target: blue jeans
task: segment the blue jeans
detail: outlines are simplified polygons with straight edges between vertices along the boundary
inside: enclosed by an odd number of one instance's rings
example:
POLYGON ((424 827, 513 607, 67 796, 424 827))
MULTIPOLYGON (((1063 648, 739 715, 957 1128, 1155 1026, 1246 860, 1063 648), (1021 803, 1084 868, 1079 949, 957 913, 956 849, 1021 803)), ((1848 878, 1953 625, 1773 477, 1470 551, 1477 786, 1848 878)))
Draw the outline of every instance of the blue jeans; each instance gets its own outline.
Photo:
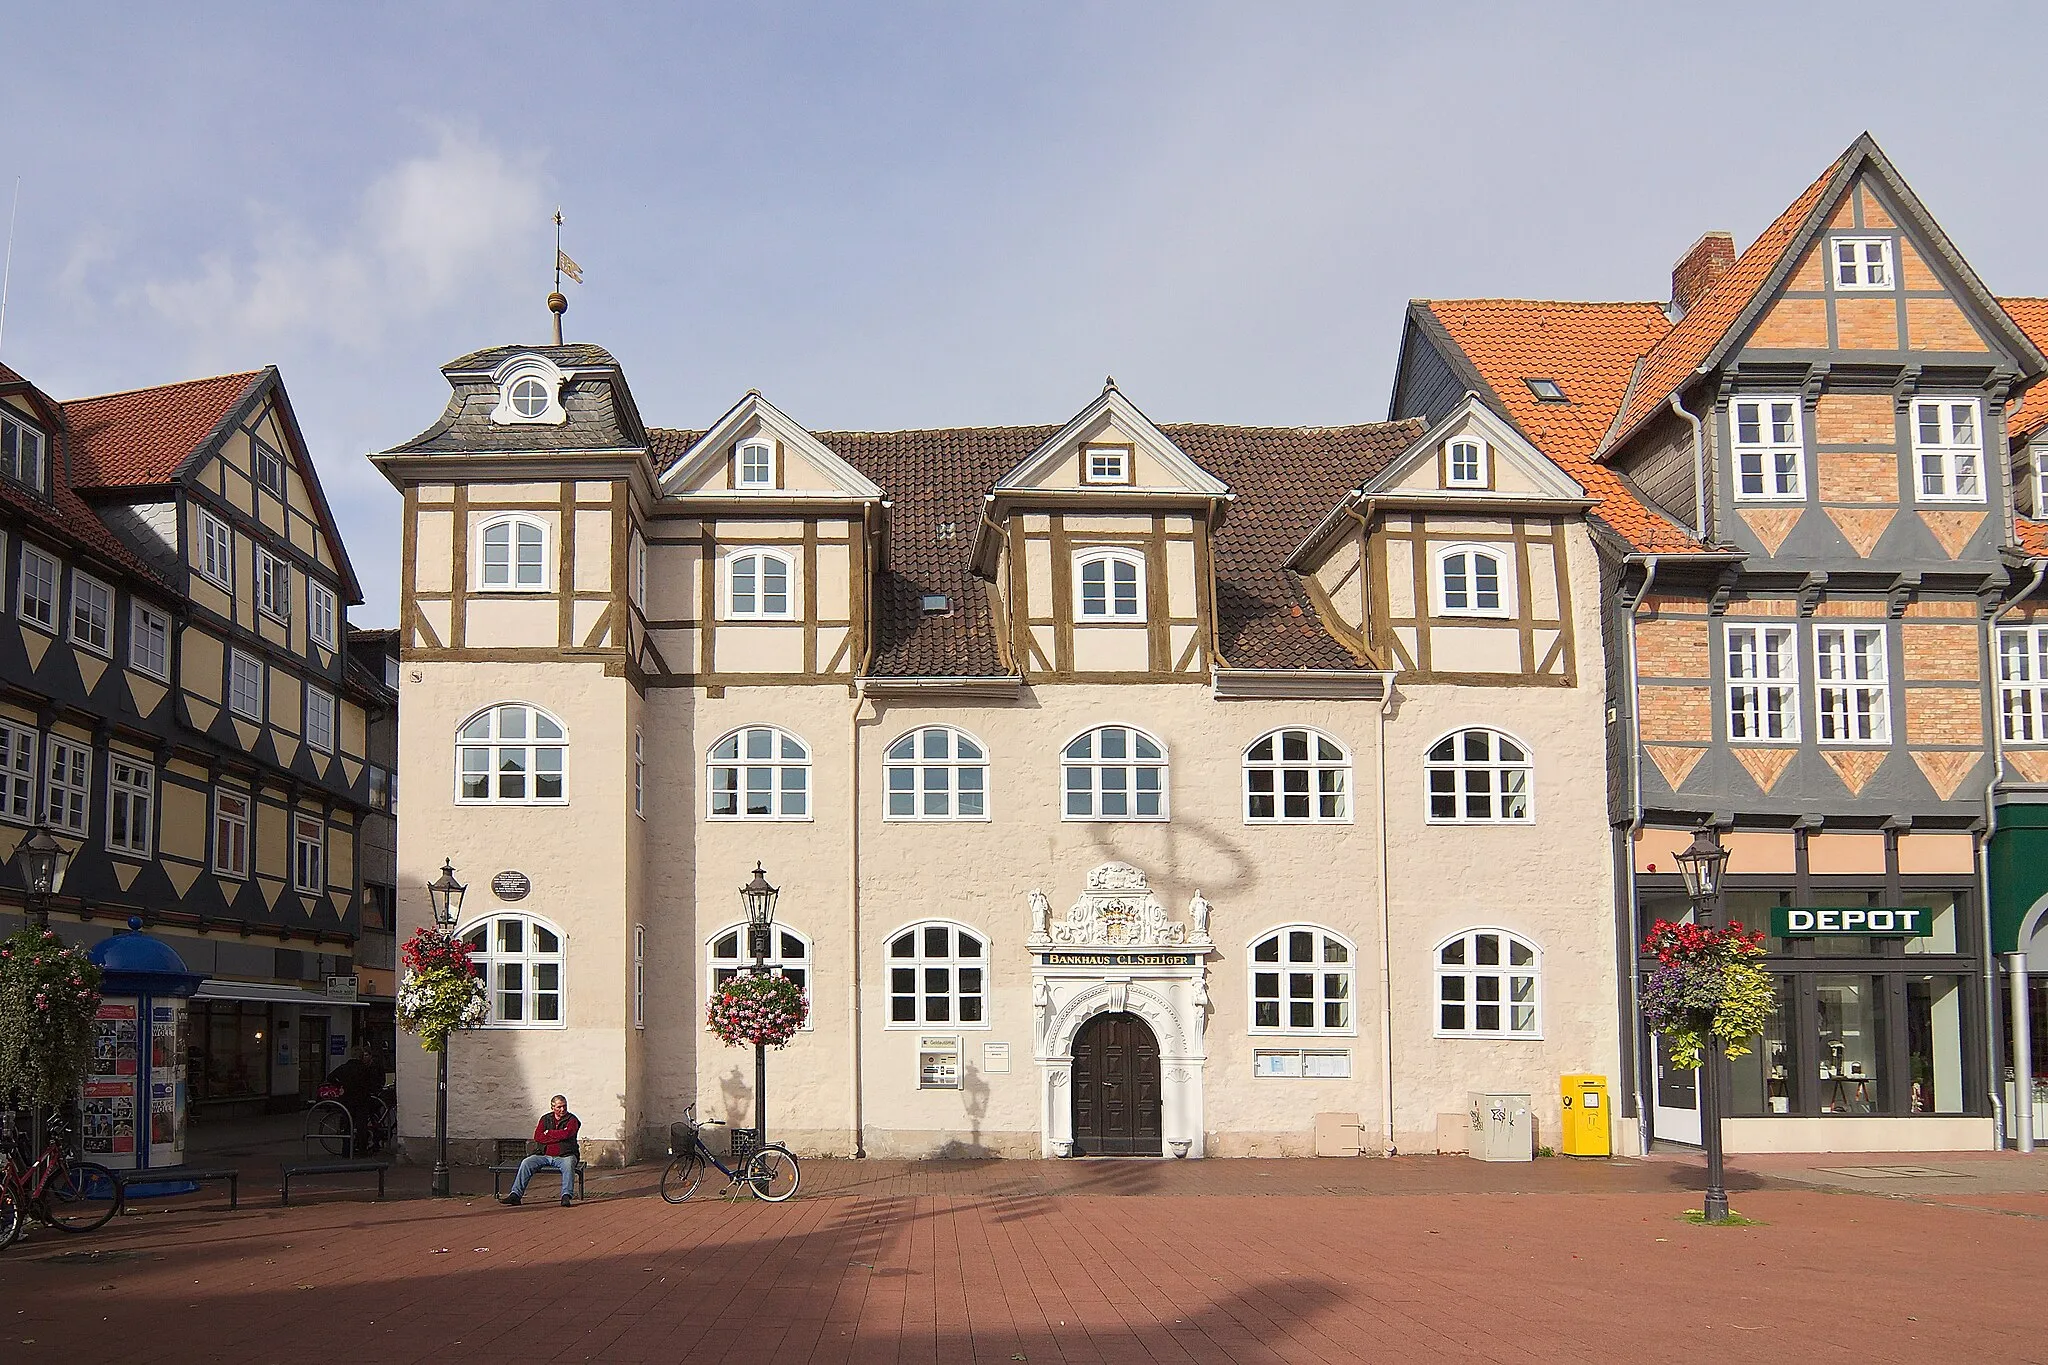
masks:
POLYGON ((565 1200, 573 1195, 574 1168, 576 1157, 572 1155, 552 1156, 541 1154, 533 1154, 524 1158, 515 1176, 510 1195, 516 1198, 522 1196, 529 1181, 541 1170, 548 1167, 555 1167, 561 1171, 561 1195, 565 1200))

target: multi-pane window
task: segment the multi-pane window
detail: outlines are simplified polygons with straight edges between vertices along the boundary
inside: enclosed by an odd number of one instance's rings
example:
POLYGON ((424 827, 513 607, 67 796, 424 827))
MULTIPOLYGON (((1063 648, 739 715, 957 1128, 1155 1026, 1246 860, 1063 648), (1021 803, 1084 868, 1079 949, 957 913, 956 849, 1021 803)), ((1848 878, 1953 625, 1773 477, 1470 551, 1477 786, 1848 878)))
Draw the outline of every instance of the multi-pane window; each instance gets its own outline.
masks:
POLYGON ((1167 818, 1167 788, 1168 760, 1163 746, 1145 732, 1130 727, 1107 726, 1083 733, 1068 744, 1063 753, 1064 818, 1073 819, 1118 820, 1158 820, 1167 818))
POLYGON ((635 530, 630 537, 631 571, 631 595, 633 603, 644 615, 647 609, 649 556, 648 546, 639 531, 635 530))
POLYGON ((1818 708, 1818 739, 1825 743, 1884 743, 1889 741, 1889 692, 1884 630, 1880 627, 1818 627, 1815 632, 1815 667, 1818 708))
POLYGON ((318 688, 308 686, 305 690, 305 738, 311 748, 330 754, 334 749, 336 701, 334 696, 318 688))
POLYGON ((1449 442, 1446 448, 1446 485, 1453 487, 1484 487, 1487 483, 1487 451, 1484 442, 1470 438, 1461 438, 1449 442))
POLYGON ((1304 728, 1288 728, 1262 736, 1245 751, 1245 818, 1247 822, 1312 822, 1349 820, 1350 760, 1343 747, 1326 735, 1304 728))
POLYGON ((1740 399, 1731 404, 1736 497, 1746 500, 1798 500, 1804 497, 1801 402, 1796 398, 1740 399))
POLYGON ((0 474, 40 492, 44 487, 45 445, 42 433, 10 413, 0 414, 0 474))
POLYGON ((1078 556, 1076 562, 1077 615, 1081 621, 1137 621, 1143 619, 1143 566, 1138 555, 1119 551, 1090 551, 1078 556))
POLYGON ((233 580, 233 535, 227 524, 211 513, 201 509, 199 516, 200 545, 199 573, 220 587, 231 588, 233 580))
POLYGON ((1438 945, 1435 954, 1437 1016, 1435 1032, 1437 1036, 1540 1038, 1540 959, 1535 945, 1513 934, 1492 928, 1465 932, 1438 945))
POLYGON ((263 488, 281 497, 285 495, 286 488, 285 463, 282 455, 260 439, 252 439, 257 481, 263 488))
POLYGON ((1436 552, 1438 613, 1449 615, 1505 615, 1508 610, 1507 598, 1503 591, 1501 553, 1491 548, 1464 545, 1450 547, 1436 552))
POLYGON ((44 822, 56 828, 82 836, 88 828, 88 806, 92 756, 91 748, 51 735, 45 745, 44 822))
POLYGON ((1985 496, 1982 474, 1982 441, 1977 400, 1916 400, 1913 404, 1913 445, 1920 501, 1982 502, 1985 496))
POLYGON ((1729 625, 1725 628, 1728 732, 1731 741, 1796 741, 1799 735, 1798 674, 1794 630, 1788 626, 1729 625))
POLYGON ((644 926, 635 924, 633 934, 633 1024, 636 1029, 645 1029, 645 952, 646 934, 644 926))
POLYGON ((707 765, 708 815, 715 819, 809 819, 810 752, 797 736, 775 727, 757 726, 735 731, 713 745, 707 765))
POLYGON ((1253 1032, 1354 1032, 1353 999, 1353 946, 1338 934, 1311 924, 1284 927, 1254 942, 1250 955, 1252 1026, 1253 1032))
POLYGON ((259 547, 256 553, 257 601, 259 610, 275 619, 282 621, 289 618, 291 599, 289 564, 284 560, 259 547))
POLYGON ((144 857, 149 856, 152 840, 152 810, 155 772, 153 766, 114 751, 109 758, 107 844, 110 849, 144 857))
POLYGON ((298 891, 308 894, 319 894, 325 891, 324 865, 325 833, 324 821, 316 816, 294 815, 293 820, 293 852, 294 886, 298 891))
POLYGON ((546 587, 546 530, 540 522, 527 518, 503 518, 484 524, 480 539, 482 553, 479 570, 479 586, 486 589, 538 591, 546 587))
POLYGON ((230 679, 229 699, 231 710, 237 715, 249 720, 262 721, 264 714, 264 667, 260 659, 237 650, 231 650, 229 659, 230 679))
POLYGON ((22 548, 19 596, 19 612, 22 619, 52 633, 56 631, 56 606, 58 589, 59 565, 55 559, 30 545, 24 544, 22 548))
POLYGON ((559 1027, 564 1023, 565 947, 559 931, 529 915, 500 915, 465 930, 462 936, 471 949, 472 964, 488 985, 488 1025, 502 1027, 559 1027))
POLYGON ((1119 446, 1092 446, 1085 449, 1085 482, 1096 484, 1123 484, 1130 482, 1130 449, 1119 446))
POLYGON ((1525 746, 1505 734, 1487 728, 1470 728, 1442 737, 1426 752, 1425 769, 1428 797, 1428 820, 1433 823, 1520 823, 1532 820, 1532 763, 1525 746))
POLYGON ((750 550, 732 555, 727 562, 727 614, 729 619, 785 619, 793 616, 791 585, 794 576, 790 559, 778 551, 750 550))
POLYGON ((744 488, 765 488, 773 486, 774 450, 770 442, 763 440, 750 440, 738 446, 736 486, 744 488))
POLYGON ((633 801, 635 814, 644 818, 644 798, 645 776, 644 742, 641 730, 636 728, 634 735, 633 801))
POLYGON ((887 945, 890 1005, 889 1024, 902 1026, 952 1024, 980 1026, 988 1022, 986 1010, 986 942, 980 935, 962 926, 944 921, 913 925, 894 936, 887 945))
POLYGON ((213 850, 212 867, 217 874, 244 879, 248 874, 252 804, 249 795, 218 788, 214 795, 213 850))
POLYGON ((390 808, 390 772, 381 766, 371 765, 367 768, 369 803, 373 809, 386 810, 390 808))
POLYGON ((523 420, 537 420, 544 416, 549 406, 549 386, 539 378, 527 377, 518 380, 510 386, 509 397, 514 414, 523 420))
POLYGON ((1998 632, 1998 672, 2000 707, 2004 739, 2014 743, 2048 743, 2048 625, 2001 628, 1998 632))
POLYGON ((72 572, 71 613, 71 637, 74 642, 96 653, 107 655, 111 653, 111 629, 113 590, 106 584, 74 568, 72 572))
POLYGON ((132 668, 161 680, 168 680, 168 618, 165 614, 138 601, 131 601, 131 629, 129 647, 129 663, 132 668))
POLYGON ((458 802, 469 803, 534 804, 562 802, 565 798, 564 777, 566 738, 562 725, 547 713, 529 705, 513 703, 493 706, 473 716, 460 727, 457 734, 458 802))
POLYGON ((0 721, 0 819, 22 824, 33 823, 36 817, 35 798, 37 735, 33 730, 0 721))
MULTIPOLYGON (((768 973, 790 979, 808 998, 811 994, 812 947, 808 938, 794 929, 778 923, 770 928, 770 950, 762 961, 768 973)), ((752 970, 754 961, 751 951, 748 925, 731 926, 712 937, 708 947, 706 981, 713 992, 735 977, 752 970)), ((808 1032, 812 1027, 812 1017, 807 1013, 803 1029, 808 1032)))
POLYGON ((332 590, 309 577, 307 581, 308 607, 308 632, 314 643, 331 649, 337 646, 337 597, 332 590))
POLYGON ((987 818, 988 756, 982 744, 964 732, 947 726, 932 726, 909 732, 891 744, 885 751, 886 818, 894 820, 979 820, 987 818))
POLYGON ((1872 238, 1837 238, 1833 243, 1836 287, 1843 289, 1886 289, 1893 284, 1890 238, 1876 237, 1872 238))

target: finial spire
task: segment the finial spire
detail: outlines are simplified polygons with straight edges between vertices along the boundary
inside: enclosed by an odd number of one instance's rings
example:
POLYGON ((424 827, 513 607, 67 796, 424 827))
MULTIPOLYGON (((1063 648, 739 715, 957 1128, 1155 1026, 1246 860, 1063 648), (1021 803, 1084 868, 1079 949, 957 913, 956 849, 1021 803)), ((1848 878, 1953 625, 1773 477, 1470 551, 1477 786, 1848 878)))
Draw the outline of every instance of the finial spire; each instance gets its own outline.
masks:
POLYGON ((556 244, 554 289, 547 298, 548 308, 553 315, 554 345, 563 345, 562 317, 569 305, 566 297, 561 291, 561 281, 565 273, 573 282, 582 283, 582 271, 580 266, 561 249, 561 230, 564 219, 559 205, 553 217, 556 244))
POLYGON ((1113 376, 1105 376, 1104 387, 1104 392, 1117 390, 1118 386, 1113 376))

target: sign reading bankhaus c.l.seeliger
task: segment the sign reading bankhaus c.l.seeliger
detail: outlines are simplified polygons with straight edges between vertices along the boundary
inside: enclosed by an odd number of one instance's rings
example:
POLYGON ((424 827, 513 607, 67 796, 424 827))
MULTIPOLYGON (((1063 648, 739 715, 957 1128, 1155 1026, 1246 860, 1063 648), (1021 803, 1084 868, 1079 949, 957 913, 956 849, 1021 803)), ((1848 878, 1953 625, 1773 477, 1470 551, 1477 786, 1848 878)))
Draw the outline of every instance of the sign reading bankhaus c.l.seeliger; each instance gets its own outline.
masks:
POLYGON ((1771 932, 1774 937, 1783 938, 1847 935, 1914 938, 1925 937, 1932 933, 1933 910, 1923 907, 1781 907, 1771 909, 1771 932))

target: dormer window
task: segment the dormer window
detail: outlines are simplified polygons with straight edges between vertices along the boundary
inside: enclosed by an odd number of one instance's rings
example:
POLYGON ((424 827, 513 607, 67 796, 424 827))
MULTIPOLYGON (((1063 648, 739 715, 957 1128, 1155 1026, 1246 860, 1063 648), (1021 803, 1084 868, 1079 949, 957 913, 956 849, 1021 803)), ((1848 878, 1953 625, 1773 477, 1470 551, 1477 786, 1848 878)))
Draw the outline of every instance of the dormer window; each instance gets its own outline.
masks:
POLYGON ((39 492, 43 490, 45 466, 45 442, 41 431, 10 413, 0 413, 0 474, 39 492))
POLYGON ((1137 555, 1122 551, 1089 551, 1077 556, 1077 617, 1082 623, 1107 621, 1131 622, 1143 620, 1143 564, 1137 555))
POLYGON ((1890 238, 1839 238, 1834 241, 1835 281, 1837 289, 1889 289, 1893 282, 1890 238))
POLYGON ((526 377, 515 382, 510 388, 510 399, 514 411, 520 418, 531 421, 540 418, 547 410, 549 398, 547 386, 538 378, 526 377))
POLYGON ((1489 483, 1487 448, 1483 442, 1472 438, 1461 438, 1450 441, 1446 446, 1445 483, 1446 487, 1485 488, 1489 483))
POLYGON ((735 456, 735 486, 741 488, 770 488, 774 486, 774 446, 764 438, 742 442, 738 447, 735 456))
POLYGON ((1084 449, 1084 480, 1090 484, 1130 484, 1131 448, 1124 446, 1089 446, 1084 449))
POLYGON ((499 425, 532 424, 562 425, 567 419, 559 397, 568 375, 545 356, 524 355, 515 357, 501 365, 494 375, 498 397, 490 416, 492 422, 499 425))

